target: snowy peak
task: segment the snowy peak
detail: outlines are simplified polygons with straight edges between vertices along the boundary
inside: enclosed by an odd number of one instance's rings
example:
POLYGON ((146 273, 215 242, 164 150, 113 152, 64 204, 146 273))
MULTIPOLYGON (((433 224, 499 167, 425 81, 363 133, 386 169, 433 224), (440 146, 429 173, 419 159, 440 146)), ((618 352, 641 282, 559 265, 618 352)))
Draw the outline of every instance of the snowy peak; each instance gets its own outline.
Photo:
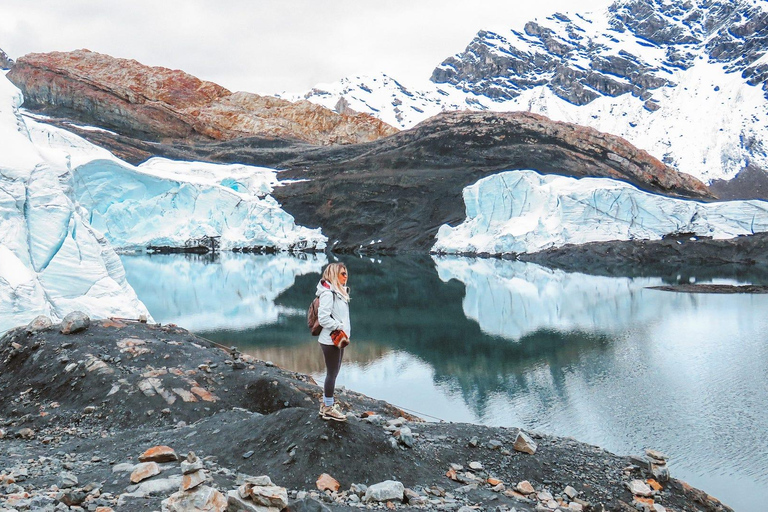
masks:
POLYGON ((381 73, 377 75, 346 77, 335 83, 319 84, 305 93, 295 94, 283 93, 279 95, 291 101, 308 100, 343 115, 354 115, 360 113, 368 113, 393 126, 408 128, 426 118, 446 110, 457 110, 470 107, 451 87, 447 89, 426 81, 415 87, 405 85, 386 74, 381 73))
POLYGON ((9 69, 13 66, 14 62, 1 48, 0 51, 0 70, 5 70, 9 69))
POLYGON ((557 120, 587 126, 619 136, 676 169, 710 184, 714 180, 730 180, 747 167, 765 174, 768 164, 768 15, 764 0, 689 0, 681 3, 664 0, 626 0, 617 2, 603 12, 583 14, 554 14, 542 20, 527 22, 522 30, 480 31, 464 51, 445 60, 432 72, 431 81, 409 85, 391 78, 359 77, 321 86, 302 97, 335 109, 342 105, 370 114, 406 130, 439 112, 452 110, 529 111, 557 120))
POLYGON ((545 84, 559 97, 577 105, 585 105, 601 96, 615 97, 628 93, 648 101, 656 88, 676 85, 673 75, 675 69, 689 69, 698 58, 725 64, 726 72, 742 72, 752 85, 766 82, 765 66, 756 65, 768 46, 768 14, 754 1, 703 1, 680 3, 661 0, 627 0, 613 4, 603 15, 574 15, 554 14, 541 23, 527 22, 523 33, 512 29, 507 35, 481 31, 463 52, 447 59, 433 71, 431 80, 500 101, 516 98, 522 91, 545 84))

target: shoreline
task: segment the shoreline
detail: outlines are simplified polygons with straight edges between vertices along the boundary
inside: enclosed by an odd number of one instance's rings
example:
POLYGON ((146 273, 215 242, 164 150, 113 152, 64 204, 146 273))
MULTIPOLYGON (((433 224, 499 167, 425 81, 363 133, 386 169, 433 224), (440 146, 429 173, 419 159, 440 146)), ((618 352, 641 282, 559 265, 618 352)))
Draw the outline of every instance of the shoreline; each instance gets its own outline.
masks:
POLYGON ((710 511, 732 510, 710 496, 675 479, 664 481, 664 464, 645 456, 616 456, 596 446, 534 432, 524 433, 536 448, 534 455, 515 449, 521 429, 457 423, 428 423, 388 404, 345 389, 338 397, 349 419, 346 423, 325 422, 316 415, 321 388, 308 376, 285 370, 234 351, 229 353, 179 327, 115 320, 94 321, 83 331, 65 336, 56 325, 35 330, 34 326, 13 329, 0 339, 1 383, 8 399, 1 406, 0 468, 6 468, 6 483, 15 471, 23 477, 5 485, 3 498, 21 511, 25 503, 55 505, 65 498, 61 480, 64 470, 76 474, 78 483, 71 488, 90 503, 121 510, 159 510, 162 501, 178 490, 179 462, 167 462, 159 474, 134 487, 118 468, 135 468, 136 458, 152 446, 171 446, 180 457, 193 450, 203 461, 209 487, 225 494, 241 485, 244 476, 268 475, 277 486, 285 486, 290 506, 310 498, 333 510, 391 507, 451 510, 466 506, 537 511, 550 504, 569 510, 630 510, 657 505, 676 511, 691 506, 710 511), (395 479, 411 492, 408 498, 362 502, 359 489, 395 479), (319 492, 316 482, 321 474, 329 474, 340 483, 339 491, 319 492), (629 492, 629 484, 644 492, 652 479, 660 489, 643 496, 629 492), (536 492, 522 494, 526 481, 536 492))

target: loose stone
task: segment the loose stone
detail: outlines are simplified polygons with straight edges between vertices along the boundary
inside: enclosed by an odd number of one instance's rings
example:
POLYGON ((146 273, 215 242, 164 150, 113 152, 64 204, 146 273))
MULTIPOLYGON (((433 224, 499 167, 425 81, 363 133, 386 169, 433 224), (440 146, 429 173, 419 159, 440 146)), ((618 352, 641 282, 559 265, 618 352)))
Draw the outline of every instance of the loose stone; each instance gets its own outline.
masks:
POLYGON ((516 451, 521 452, 527 453, 533 455, 537 449, 537 445, 532 438, 522 431, 520 431, 517 436, 515 441, 513 447, 516 451))
POLYGON ((330 475, 326 473, 322 473, 318 478, 316 482, 317 489, 322 491, 327 490, 334 491, 338 491, 340 487, 340 483, 334 478, 330 475))
POLYGON ((153 447, 147 450, 141 455, 139 457, 139 461, 144 462, 160 462, 158 463, 177 461, 178 457, 175 451, 171 447, 162 445, 153 447))
POLYGON ((366 491, 364 500, 368 502, 372 501, 383 502, 390 500, 397 500, 402 501, 404 494, 404 487, 402 483, 397 481, 388 480, 369 486, 366 491))
POLYGON ((81 311, 74 311, 65 316, 61 323, 60 330, 61 333, 66 335, 73 334, 86 330, 90 325, 90 317, 81 311))
POLYGON ((160 468, 156 462, 148 462, 144 463, 141 463, 136 466, 130 477, 130 481, 133 483, 138 483, 146 479, 156 475, 161 472, 160 468))

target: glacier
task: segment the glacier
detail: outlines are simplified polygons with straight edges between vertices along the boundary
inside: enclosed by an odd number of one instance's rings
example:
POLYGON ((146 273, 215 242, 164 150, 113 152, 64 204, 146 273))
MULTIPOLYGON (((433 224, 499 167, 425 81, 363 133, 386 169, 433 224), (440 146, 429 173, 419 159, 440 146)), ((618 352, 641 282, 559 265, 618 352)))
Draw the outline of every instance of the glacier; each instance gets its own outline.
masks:
POLYGON ((439 228, 431 252, 450 254, 512 254, 531 253, 568 244, 580 244, 602 241, 638 240, 658 240, 666 235, 687 233, 719 239, 724 239, 768 231, 768 202, 757 200, 707 203, 671 198, 642 191, 627 183, 606 178, 573 178, 555 175, 543 175, 531 170, 501 172, 482 179, 462 190, 466 209, 466 220, 455 227, 445 224, 439 228))
POLYGON ((42 313, 57 321, 76 308, 96 318, 114 316, 134 318, 150 314, 126 280, 124 268, 116 251, 141 251, 150 246, 183 247, 189 238, 220 237, 220 250, 269 247, 281 250, 323 250, 327 240, 320 230, 298 226, 270 194, 280 183, 277 170, 242 165, 181 162, 155 158, 135 167, 66 130, 40 122, 40 117, 23 111, 21 92, 2 75, 0 79, 0 264, 0 332, 27 322, 42 313))
POLYGON ((281 185, 274 169, 237 164, 218 164, 176 161, 162 158, 153 158, 135 167, 70 132, 29 119, 31 139, 53 158, 71 166, 74 199, 87 213, 90 224, 104 235, 114 247, 122 251, 141 251, 150 246, 184 247, 187 240, 218 236, 221 250, 261 247, 268 247, 283 250, 323 250, 327 240, 319 228, 311 229, 296 225, 292 216, 285 212, 270 194, 274 188, 281 185))
POLYGON ((0 79, 0 332, 28 322, 38 315, 46 315, 57 322, 73 310, 81 310, 93 317, 118 316, 136 318, 141 314, 150 315, 126 280, 123 266, 107 240, 89 224, 84 212, 72 198, 72 174, 67 165, 35 146, 25 120, 20 114, 21 94, 3 75, 0 79))

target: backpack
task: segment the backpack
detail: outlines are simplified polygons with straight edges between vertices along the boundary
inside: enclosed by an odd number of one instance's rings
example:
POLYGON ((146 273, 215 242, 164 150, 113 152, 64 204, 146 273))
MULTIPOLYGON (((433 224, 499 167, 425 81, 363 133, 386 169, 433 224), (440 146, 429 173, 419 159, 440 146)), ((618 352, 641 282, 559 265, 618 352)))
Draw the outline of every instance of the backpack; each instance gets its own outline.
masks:
POLYGON ((307 314, 307 321, 308 327, 312 336, 319 336, 322 330, 322 327, 319 322, 318 317, 319 301, 319 297, 315 297, 313 301, 310 303, 307 314))

